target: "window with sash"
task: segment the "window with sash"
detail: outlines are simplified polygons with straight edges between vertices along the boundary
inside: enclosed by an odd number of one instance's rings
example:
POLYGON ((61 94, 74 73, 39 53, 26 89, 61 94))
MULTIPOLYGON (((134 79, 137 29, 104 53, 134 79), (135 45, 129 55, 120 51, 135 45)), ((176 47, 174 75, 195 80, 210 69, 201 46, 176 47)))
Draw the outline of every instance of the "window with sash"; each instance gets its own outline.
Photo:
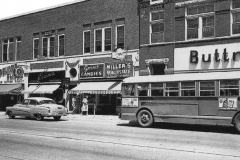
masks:
POLYGON ((159 43, 164 41, 164 11, 160 10, 162 11, 155 11, 150 13, 150 43, 159 43))
POLYGON ((37 59, 39 54, 39 38, 35 38, 34 40, 33 38, 33 59, 37 59))
POLYGON ((65 54, 65 35, 63 34, 61 35, 59 35, 58 38, 58 52, 59 56, 64 56, 65 54))
POLYGON ((238 0, 232 0, 232 11, 231 9, 232 15, 232 32, 233 36, 235 34, 240 34, 240 1, 238 0))
POLYGON ((42 40, 42 48, 43 56, 46 57, 54 57, 55 51, 55 37, 53 36, 49 37, 43 37, 42 40))
POLYGON ((84 31, 83 34, 84 38, 83 36, 84 42, 83 41, 84 46, 83 49, 84 47, 84 54, 89 53, 90 53, 90 43, 91 45, 90 40, 90 33, 92 32, 88 31, 84 31))
POLYGON ((3 40, 2 45, 2 51, 3 55, 2 56, 3 62, 15 61, 14 46, 14 38, 11 38, 3 40))
POLYGON ((115 48, 119 48, 124 49, 125 45, 124 47, 125 36, 124 25, 120 25, 122 26, 117 26, 116 29, 117 34, 116 35, 116 45, 117 47, 115 48))
POLYGON ((239 84, 238 80, 223 80, 221 81, 220 82, 220 96, 238 96, 239 94, 239 84))
POLYGON ((112 29, 110 28, 103 28, 101 29, 96 29, 95 32, 95 52, 100 52, 111 51, 112 49, 112 29))
POLYGON ((181 82, 181 96, 195 96, 196 89, 195 82, 181 82))
POLYGON ((187 24, 186 39, 199 39, 213 37, 215 36, 215 21, 214 4, 204 4, 206 5, 195 6, 191 6, 186 9, 187 13, 186 14, 186 22, 187 24))
POLYGON ((215 96, 215 82, 213 81, 201 81, 200 84, 200 96, 215 96))

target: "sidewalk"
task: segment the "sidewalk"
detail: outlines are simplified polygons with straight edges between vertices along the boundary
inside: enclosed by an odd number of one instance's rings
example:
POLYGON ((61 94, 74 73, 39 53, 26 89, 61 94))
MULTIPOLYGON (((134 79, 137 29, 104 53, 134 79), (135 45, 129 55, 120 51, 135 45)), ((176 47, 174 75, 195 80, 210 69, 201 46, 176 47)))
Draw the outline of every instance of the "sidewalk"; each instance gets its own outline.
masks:
MULTIPOLYGON (((72 114, 70 114, 66 116, 62 116, 61 119, 64 120, 81 121, 95 121, 102 122, 117 123, 117 124, 122 123, 128 123, 130 122, 126 120, 122 120, 118 118, 118 115, 89 115, 72 114)), ((0 117, 8 117, 6 116, 4 111, 0 111, 0 117)))

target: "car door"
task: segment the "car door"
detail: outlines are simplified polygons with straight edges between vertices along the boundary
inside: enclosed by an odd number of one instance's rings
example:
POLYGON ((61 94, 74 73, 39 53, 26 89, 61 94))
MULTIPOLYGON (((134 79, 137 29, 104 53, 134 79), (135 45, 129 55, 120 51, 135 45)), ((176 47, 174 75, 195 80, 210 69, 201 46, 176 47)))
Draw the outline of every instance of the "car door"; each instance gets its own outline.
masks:
POLYGON ((26 98, 22 103, 16 106, 15 109, 14 114, 16 115, 25 116, 26 114, 26 112, 25 114, 27 106, 29 102, 28 98, 27 100, 26 98))
POLYGON ((25 116, 29 116, 33 115, 32 112, 38 103, 36 100, 31 100, 33 99, 29 100, 29 102, 26 108, 26 113, 27 115, 25 116))

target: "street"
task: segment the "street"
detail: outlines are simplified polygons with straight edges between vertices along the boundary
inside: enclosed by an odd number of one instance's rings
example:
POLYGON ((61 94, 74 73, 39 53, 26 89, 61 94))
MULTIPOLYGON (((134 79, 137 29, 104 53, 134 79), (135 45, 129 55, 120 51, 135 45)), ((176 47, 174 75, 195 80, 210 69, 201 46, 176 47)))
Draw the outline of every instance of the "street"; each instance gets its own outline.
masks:
POLYGON ((142 159, 149 160, 154 159, 158 160, 195 159, 200 160, 205 159, 209 160, 213 159, 220 160, 236 160, 240 158, 240 136, 233 127, 198 126, 188 125, 164 124, 158 124, 151 128, 140 128, 134 123, 124 121, 117 123, 107 121, 89 120, 80 120, 62 119, 59 121, 55 121, 51 118, 47 118, 43 121, 37 121, 34 119, 28 120, 24 118, 9 119, 5 116, 0 116, 0 160, 45 160, 64 159, 68 160, 75 159, 125 159, 142 159))

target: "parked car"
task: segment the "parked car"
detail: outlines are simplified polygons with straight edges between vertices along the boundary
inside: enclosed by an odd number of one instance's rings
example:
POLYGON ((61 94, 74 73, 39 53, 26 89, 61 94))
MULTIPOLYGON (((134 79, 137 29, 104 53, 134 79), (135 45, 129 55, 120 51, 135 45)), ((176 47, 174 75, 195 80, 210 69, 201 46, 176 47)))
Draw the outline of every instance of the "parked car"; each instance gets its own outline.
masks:
POLYGON ((66 108, 64 106, 56 104, 55 101, 49 98, 41 97, 31 97, 23 100, 23 102, 19 104, 15 104, 15 105, 10 107, 6 107, 6 113, 5 113, 10 119, 14 119, 16 115, 17 116, 23 116, 27 118, 36 118, 36 120, 43 120, 45 116, 46 117, 53 117, 55 121, 56 120, 60 120, 61 116, 66 116, 67 114, 66 108))

